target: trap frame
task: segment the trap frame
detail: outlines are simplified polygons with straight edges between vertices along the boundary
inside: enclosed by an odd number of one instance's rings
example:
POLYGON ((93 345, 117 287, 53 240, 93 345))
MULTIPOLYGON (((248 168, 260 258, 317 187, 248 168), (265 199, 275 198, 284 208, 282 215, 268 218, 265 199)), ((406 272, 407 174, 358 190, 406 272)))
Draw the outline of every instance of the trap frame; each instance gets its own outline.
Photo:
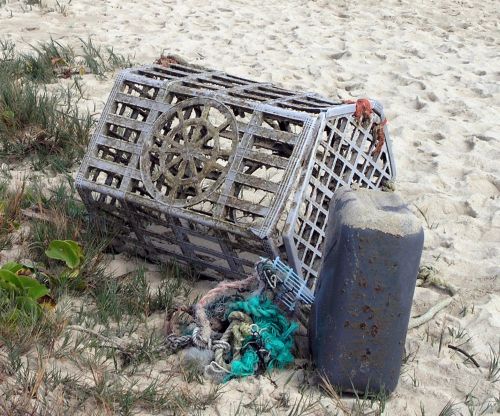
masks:
POLYGON ((173 63, 169 66, 149 65, 122 71, 117 78, 78 173, 76 184, 80 195, 92 217, 115 236, 114 245, 154 261, 165 262, 174 259, 216 279, 226 277, 240 278, 252 272, 259 257, 280 258, 291 266, 312 290, 319 273, 329 203, 336 188, 357 183, 360 187, 379 188, 396 175, 383 108, 377 101, 370 101, 370 117, 360 118, 356 104, 332 100, 313 93, 301 93, 207 69, 173 63))

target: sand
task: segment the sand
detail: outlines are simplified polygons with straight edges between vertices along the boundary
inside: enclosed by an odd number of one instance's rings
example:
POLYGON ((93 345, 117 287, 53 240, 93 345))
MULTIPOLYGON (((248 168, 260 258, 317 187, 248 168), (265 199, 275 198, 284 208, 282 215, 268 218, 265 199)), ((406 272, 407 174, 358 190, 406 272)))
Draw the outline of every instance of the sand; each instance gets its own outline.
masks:
MULTIPOLYGON (((386 405, 385 415, 420 414, 421 404, 429 415, 438 414, 448 401, 459 403, 465 415, 465 397, 470 392, 480 402, 500 399, 500 383, 486 381, 489 348, 498 349, 500 338, 500 287, 499 283, 500 217, 500 90, 498 2, 491 0, 418 0, 388 0, 382 3, 337 1, 259 0, 245 2, 237 0, 125 1, 62 0, 65 10, 54 11, 55 2, 47 1, 42 9, 7 0, 7 4, 0 7, 0 38, 12 39, 21 47, 51 38, 76 45, 79 37, 91 36, 96 43, 113 46, 118 53, 132 54, 136 63, 151 63, 165 50, 182 56, 194 63, 262 81, 271 81, 291 89, 311 90, 335 98, 373 97, 384 105, 389 122, 397 168, 396 189, 422 222, 425 230, 425 249, 421 263, 437 267, 440 276, 460 289, 457 300, 428 324, 408 332, 407 351, 412 354, 396 391, 386 405), (465 363, 463 356, 447 348, 448 343, 462 342, 451 338, 448 328, 464 328, 471 340, 462 347, 474 356, 481 368, 465 363), (444 336, 442 350, 438 350, 441 332, 444 336)), ((221 414, 228 414, 229 404, 240 399, 242 394, 250 400, 262 392, 271 394, 272 386, 261 379, 230 383, 218 409, 221 414)), ((112 85, 112 77, 103 81, 86 74, 84 81, 87 95, 100 112, 112 85)), ((447 295, 433 288, 417 288, 412 315, 418 315, 447 295)))

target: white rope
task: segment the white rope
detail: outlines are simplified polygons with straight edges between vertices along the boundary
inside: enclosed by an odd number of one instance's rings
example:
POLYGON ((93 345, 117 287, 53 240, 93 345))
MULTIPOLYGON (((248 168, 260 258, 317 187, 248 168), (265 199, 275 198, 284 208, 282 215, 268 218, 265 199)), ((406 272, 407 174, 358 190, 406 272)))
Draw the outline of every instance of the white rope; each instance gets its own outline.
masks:
POLYGON ((432 319, 442 310, 452 303, 459 291, 455 286, 437 277, 438 270, 431 266, 422 266, 417 277, 417 286, 431 285, 442 288, 447 290, 451 297, 443 300, 433 306, 426 312, 420 316, 411 318, 408 329, 412 329, 421 326, 432 319))

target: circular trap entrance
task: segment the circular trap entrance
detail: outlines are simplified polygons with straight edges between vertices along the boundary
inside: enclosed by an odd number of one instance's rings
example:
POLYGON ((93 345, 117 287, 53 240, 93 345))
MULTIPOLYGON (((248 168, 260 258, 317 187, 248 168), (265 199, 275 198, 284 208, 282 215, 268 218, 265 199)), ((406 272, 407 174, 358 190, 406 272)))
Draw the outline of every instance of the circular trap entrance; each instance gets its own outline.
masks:
POLYGON ((180 207, 191 206, 205 199, 222 184, 230 167, 238 141, 238 129, 236 120, 227 107, 218 101, 207 98, 191 98, 174 106, 159 117, 153 126, 150 138, 143 144, 140 166, 146 189, 154 198, 169 205, 180 207))

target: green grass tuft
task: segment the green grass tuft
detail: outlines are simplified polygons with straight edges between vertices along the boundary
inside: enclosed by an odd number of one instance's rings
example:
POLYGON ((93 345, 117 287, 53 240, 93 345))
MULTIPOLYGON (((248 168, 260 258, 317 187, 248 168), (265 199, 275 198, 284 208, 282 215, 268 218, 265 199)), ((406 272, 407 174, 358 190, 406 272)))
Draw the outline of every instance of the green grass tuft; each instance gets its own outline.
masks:
POLYGON ((101 77, 115 69, 131 66, 130 58, 115 53, 113 49, 96 45, 91 39, 85 40, 81 39, 76 49, 80 50, 79 55, 73 48, 53 39, 31 47, 31 51, 23 53, 18 52, 14 43, 8 40, 0 40, 0 158, 10 161, 30 159, 36 169, 42 170, 48 167, 58 172, 66 171, 82 156, 87 146, 94 121, 89 111, 81 109, 83 94, 81 76, 88 73, 101 77), (56 82, 60 78, 72 78, 73 82, 67 86, 48 89, 44 84, 56 82))
POLYGON ((78 99, 71 87, 60 89, 54 93, 49 93, 45 88, 28 81, 24 82, 15 80, 4 73, 0 73, 0 157, 11 162, 28 158, 32 160, 35 168, 43 169, 48 165, 58 172, 68 169, 76 160, 82 156, 87 146, 90 134, 94 121, 88 111, 82 113, 78 106, 78 99))

